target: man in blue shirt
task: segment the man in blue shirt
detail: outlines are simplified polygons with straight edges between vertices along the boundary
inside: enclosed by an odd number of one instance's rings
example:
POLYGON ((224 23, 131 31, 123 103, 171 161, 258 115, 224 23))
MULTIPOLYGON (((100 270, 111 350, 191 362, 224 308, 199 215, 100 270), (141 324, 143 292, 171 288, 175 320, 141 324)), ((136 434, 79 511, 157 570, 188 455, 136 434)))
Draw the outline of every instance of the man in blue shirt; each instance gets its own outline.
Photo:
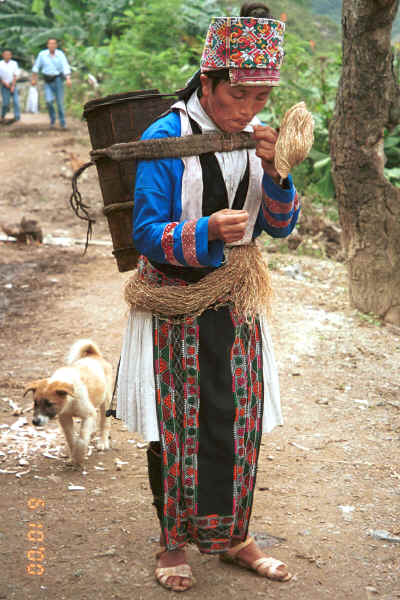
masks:
POLYGON ((47 42, 47 50, 42 50, 38 55, 33 66, 32 85, 36 85, 37 81, 37 75, 40 71, 43 75, 44 81, 45 98, 50 118, 50 126, 54 127, 56 119, 56 112, 54 106, 54 100, 56 101, 59 119, 61 127, 65 129, 66 127, 64 108, 64 78, 68 86, 72 85, 70 77, 71 70, 65 54, 57 48, 57 40, 54 38, 49 38, 47 42))

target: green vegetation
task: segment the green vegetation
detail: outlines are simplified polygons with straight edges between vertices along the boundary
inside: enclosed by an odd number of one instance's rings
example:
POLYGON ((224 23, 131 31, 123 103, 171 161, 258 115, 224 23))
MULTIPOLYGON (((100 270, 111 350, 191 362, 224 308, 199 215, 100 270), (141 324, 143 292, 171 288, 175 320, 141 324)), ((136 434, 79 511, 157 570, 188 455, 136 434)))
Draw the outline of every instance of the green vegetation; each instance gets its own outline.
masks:
POLYGON ((396 186, 400 187, 400 124, 391 132, 386 132, 384 147, 385 157, 386 155, 385 173, 386 177, 396 186))
MULTIPOLYGON (((45 44, 49 36, 57 37, 67 54, 73 69, 73 86, 67 93, 68 110, 80 117, 84 102, 96 96, 136 89, 157 88, 163 92, 172 92, 182 86, 198 67, 205 33, 211 16, 221 14, 238 14, 240 2, 223 0, 63 0, 0 0, 0 47, 11 47, 22 66, 30 70, 34 56, 45 44), (89 72, 100 84, 96 90, 88 83, 89 72)), ((304 99, 315 118, 315 144, 309 158, 295 170, 296 183, 300 192, 334 214, 334 189, 330 172, 328 126, 333 113, 340 74, 340 0, 267 0, 273 15, 286 21, 286 55, 282 71, 282 86, 274 91, 266 108, 260 116, 265 122, 277 127, 286 109, 304 99)), ((400 131, 398 127, 385 136, 386 176, 396 185, 400 186, 400 131)), ((400 44, 396 43, 395 67, 400 76, 400 44)), ((400 27, 400 16, 396 22, 400 27)))
POLYGON ((321 15, 326 15, 334 21, 340 23, 341 16, 341 12, 342 0, 311 0, 311 5, 314 12, 321 15))
MULTIPOLYGON (((311 7, 314 13, 320 15, 325 15, 340 25, 341 20, 341 16, 342 0, 311 0, 307 3, 312 6, 311 7)), ((394 22, 392 32, 392 36, 394 41, 400 41, 400 14, 398 14, 394 22)))
POLYGON ((282 85, 278 90, 274 90, 273 95, 264 112, 260 115, 263 120, 273 126, 278 126, 282 116, 288 108, 303 99, 314 116, 315 128, 315 140, 313 149, 308 159, 294 171, 297 186, 301 193, 305 193, 315 199, 317 203, 330 205, 334 194, 334 189, 330 171, 329 141, 328 132, 329 122, 332 117, 340 74, 340 51, 337 45, 332 43, 329 51, 320 52, 316 43, 311 45, 309 40, 305 40, 294 34, 287 33, 286 38, 286 55, 284 65, 282 69, 282 85))

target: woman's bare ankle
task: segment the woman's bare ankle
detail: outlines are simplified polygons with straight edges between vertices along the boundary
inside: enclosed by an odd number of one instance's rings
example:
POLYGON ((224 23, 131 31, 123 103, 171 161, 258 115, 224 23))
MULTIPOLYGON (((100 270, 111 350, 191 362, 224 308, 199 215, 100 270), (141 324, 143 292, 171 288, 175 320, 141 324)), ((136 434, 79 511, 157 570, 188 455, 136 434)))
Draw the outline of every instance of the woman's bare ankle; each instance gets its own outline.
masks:
POLYGON ((159 566, 164 567, 168 567, 177 566, 186 563, 186 554, 184 549, 176 549, 178 550, 164 551, 158 556, 159 566))

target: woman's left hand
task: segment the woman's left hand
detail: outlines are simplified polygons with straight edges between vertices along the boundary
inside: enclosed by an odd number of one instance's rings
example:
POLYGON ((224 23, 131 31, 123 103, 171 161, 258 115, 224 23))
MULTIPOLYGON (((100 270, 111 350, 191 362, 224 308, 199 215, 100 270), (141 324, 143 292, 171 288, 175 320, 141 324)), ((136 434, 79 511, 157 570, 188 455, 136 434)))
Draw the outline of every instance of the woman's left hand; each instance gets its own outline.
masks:
POLYGON ((276 142, 278 138, 278 132, 269 126, 256 125, 254 128, 254 137, 256 141, 256 154, 261 160, 264 172, 268 174, 277 184, 280 180, 280 175, 276 170, 274 164, 276 142))

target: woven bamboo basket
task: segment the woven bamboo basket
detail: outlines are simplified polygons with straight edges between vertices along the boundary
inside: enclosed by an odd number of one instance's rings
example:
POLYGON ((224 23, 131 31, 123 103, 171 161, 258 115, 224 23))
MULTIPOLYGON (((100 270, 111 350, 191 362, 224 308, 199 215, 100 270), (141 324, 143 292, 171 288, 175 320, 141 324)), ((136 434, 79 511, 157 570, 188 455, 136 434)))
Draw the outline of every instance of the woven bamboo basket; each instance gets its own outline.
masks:
MULTIPOLYGON (((94 151, 121 143, 131 142, 139 139, 141 135, 151 122, 168 109, 176 98, 172 96, 162 96, 155 88, 108 96, 93 100, 85 104, 83 116, 87 121, 91 143, 94 151)), ((129 157, 120 161, 116 161, 104 155, 95 160, 104 206, 104 213, 107 218, 113 245, 113 252, 118 265, 119 271, 124 272, 135 268, 137 261, 138 253, 133 244, 132 237, 132 211, 137 159, 129 157)))

